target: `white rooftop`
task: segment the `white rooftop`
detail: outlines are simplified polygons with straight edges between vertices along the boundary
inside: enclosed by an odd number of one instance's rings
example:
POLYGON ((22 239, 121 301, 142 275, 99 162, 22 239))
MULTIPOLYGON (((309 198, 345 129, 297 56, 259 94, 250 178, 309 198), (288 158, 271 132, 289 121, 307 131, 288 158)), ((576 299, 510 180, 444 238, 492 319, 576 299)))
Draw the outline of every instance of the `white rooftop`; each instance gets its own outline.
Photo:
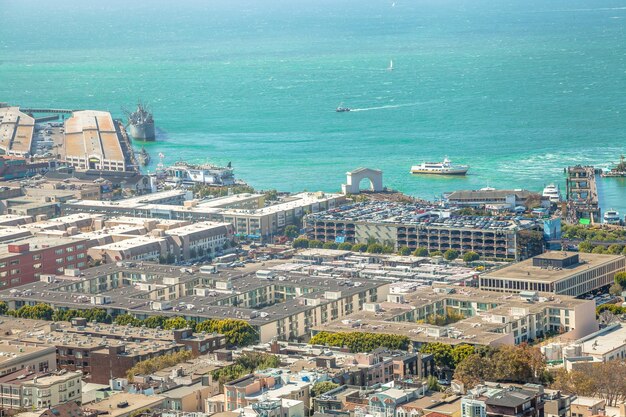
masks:
POLYGON ((595 356, 600 355, 604 355, 622 347, 626 344, 626 327, 619 324, 615 327, 604 331, 598 332, 598 336, 583 339, 582 346, 582 350, 583 354, 595 356))

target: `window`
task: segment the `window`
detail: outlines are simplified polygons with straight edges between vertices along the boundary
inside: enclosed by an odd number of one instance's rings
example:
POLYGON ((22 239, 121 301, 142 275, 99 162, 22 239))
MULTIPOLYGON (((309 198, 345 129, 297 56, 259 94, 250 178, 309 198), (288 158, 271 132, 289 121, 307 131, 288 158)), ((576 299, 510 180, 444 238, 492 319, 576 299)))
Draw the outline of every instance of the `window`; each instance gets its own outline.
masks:
POLYGON ((40 254, 37 254, 33 255, 33 260, 41 260, 42 255, 40 254))
POLYGON ((38 264, 34 264, 33 267, 35 269, 41 269, 42 265, 41 263, 36 263, 38 264))
POLYGON ((76 258, 79 259, 85 258, 86 254, 85 256, 85 253, 80 253, 76 255, 76 258))
POLYGON ((57 249, 56 251, 55 249, 55 254, 58 255, 60 255, 64 253, 64 250, 62 249, 57 249))
POLYGON ((62 258, 57 258, 56 261, 57 264, 62 264, 64 263, 64 259, 62 258))
POLYGON ((74 247, 67 247, 66 250, 68 253, 72 252, 74 251, 74 247))
POLYGON ((11 275, 16 275, 20 273, 20 270, 18 269, 12 269, 11 271, 11 275))
POLYGON ((19 265, 19 259, 14 259, 16 260, 11 260, 10 263, 11 266, 15 265, 19 265))
POLYGON ((77 246, 76 244, 76 249, 79 250, 84 249, 85 247, 85 245, 83 244, 78 244, 77 246))
POLYGON ((74 260, 75 259, 74 255, 70 255, 72 256, 67 256, 66 259, 66 261, 70 262, 74 260))

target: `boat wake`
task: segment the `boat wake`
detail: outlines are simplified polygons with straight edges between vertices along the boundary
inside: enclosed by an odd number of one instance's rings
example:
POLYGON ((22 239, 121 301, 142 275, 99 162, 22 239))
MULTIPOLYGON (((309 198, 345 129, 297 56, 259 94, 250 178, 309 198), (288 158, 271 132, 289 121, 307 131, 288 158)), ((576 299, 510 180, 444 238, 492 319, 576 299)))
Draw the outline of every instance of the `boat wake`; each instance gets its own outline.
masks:
POLYGON ((388 109, 404 107, 415 106, 420 104, 422 103, 407 103, 409 104, 388 105, 374 107, 362 108, 353 108, 350 110, 351 112, 366 111, 377 110, 388 109))

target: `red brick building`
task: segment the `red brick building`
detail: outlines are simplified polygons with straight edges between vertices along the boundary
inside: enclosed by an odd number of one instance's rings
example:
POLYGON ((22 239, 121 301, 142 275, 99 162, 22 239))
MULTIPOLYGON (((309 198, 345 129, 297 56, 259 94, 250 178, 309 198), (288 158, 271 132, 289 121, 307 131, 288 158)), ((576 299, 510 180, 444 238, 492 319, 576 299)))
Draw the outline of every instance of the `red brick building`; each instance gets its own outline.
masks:
POLYGON ((5 289, 37 281, 42 274, 60 274, 66 269, 83 269, 87 267, 87 249, 85 240, 80 240, 57 237, 31 237, 8 244, 0 244, 0 289, 5 289))

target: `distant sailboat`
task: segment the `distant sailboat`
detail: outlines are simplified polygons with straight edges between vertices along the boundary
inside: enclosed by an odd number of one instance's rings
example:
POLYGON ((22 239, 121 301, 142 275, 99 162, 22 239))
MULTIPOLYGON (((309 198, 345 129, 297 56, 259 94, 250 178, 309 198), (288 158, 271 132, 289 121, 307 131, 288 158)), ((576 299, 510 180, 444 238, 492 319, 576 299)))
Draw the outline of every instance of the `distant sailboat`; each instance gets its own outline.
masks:
POLYGON ((389 71, 393 71, 394 67, 393 69, 393 60, 390 60, 389 67, 386 69, 389 71))

